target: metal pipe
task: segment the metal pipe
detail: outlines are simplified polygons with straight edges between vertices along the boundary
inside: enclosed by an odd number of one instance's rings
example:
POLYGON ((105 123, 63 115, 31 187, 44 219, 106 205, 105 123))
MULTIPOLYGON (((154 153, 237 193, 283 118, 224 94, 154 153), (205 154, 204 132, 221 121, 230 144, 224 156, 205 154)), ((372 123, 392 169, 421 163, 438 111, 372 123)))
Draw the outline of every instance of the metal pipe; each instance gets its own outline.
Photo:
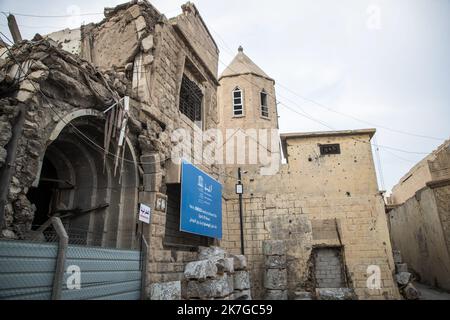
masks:
MULTIPOLYGON (((240 224, 240 229, 241 249, 241 254, 243 255, 245 254, 244 245, 244 237, 243 222, 244 224, 243 217, 243 196, 241 192, 239 195, 239 204, 240 224)), ((241 168, 238 168, 238 184, 242 184, 242 181, 241 168)))

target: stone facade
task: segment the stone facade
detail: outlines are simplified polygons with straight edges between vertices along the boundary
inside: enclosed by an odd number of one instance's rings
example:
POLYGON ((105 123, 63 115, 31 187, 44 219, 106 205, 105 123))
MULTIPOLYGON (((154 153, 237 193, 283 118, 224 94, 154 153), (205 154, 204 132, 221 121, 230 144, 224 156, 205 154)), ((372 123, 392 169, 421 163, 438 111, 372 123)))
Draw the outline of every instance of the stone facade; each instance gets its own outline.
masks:
MULTIPOLYGON (((55 176, 58 181, 68 180, 75 188, 64 192, 56 210, 93 210, 97 215, 87 214, 77 222, 77 228, 83 229, 82 241, 87 244, 126 248, 138 248, 140 234, 144 235, 149 245, 147 287, 148 293, 161 297, 170 296, 172 291, 151 284, 183 280, 185 264, 198 259, 196 249, 201 240, 210 240, 197 237, 192 245, 167 244, 168 216, 166 203, 174 196, 168 192, 168 183, 176 185, 179 181, 170 180, 179 169, 179 164, 173 161, 173 154, 182 154, 212 176, 219 178, 220 169, 209 159, 195 159, 192 150, 195 144, 204 142, 201 134, 205 129, 217 127, 217 79, 218 49, 195 6, 191 3, 184 4, 182 14, 169 20, 148 2, 133 1, 106 10, 103 22, 83 26, 78 30, 65 30, 45 37, 37 36, 34 42, 23 42, 11 48, 13 55, 25 68, 25 74, 21 73, 13 58, 2 59, 0 85, 2 92, 0 115, 1 144, 0 153, 0 168, 5 171, 9 144, 21 106, 26 103, 23 130, 18 136, 19 144, 12 176, 8 180, 3 175, 2 186, 8 187, 8 197, 5 204, 5 226, 2 230, 3 236, 24 239, 36 221, 38 207, 27 197, 36 180, 42 187, 40 171, 47 158, 62 157, 72 171, 57 166, 55 176), (121 170, 114 162, 115 149, 108 155, 104 169, 102 152, 85 141, 87 137, 102 147, 105 123, 103 112, 119 98, 129 96, 130 106, 124 155, 125 161, 121 170), (180 111, 180 90, 185 76, 202 92, 201 115, 194 120, 180 111), (152 207, 151 225, 139 224, 136 209, 140 202, 152 207), (39 90, 39 86, 57 108, 53 115, 39 90), (176 130, 184 130, 177 139, 176 130), (83 139, 76 129, 87 136, 83 139), (70 150, 68 142, 76 146, 70 150), (29 79, 21 82, 22 76, 29 79), (78 158, 85 155, 84 160, 78 158)), ((112 142, 117 143, 118 137, 112 137, 112 142)), ((181 238, 190 236, 182 233, 181 238)))
POLYGON ((450 155, 450 141, 446 141, 428 156, 413 167, 408 174, 404 176, 394 188, 389 202, 388 213, 393 248, 400 251, 403 260, 411 271, 422 281, 430 285, 450 290, 449 275, 450 269, 450 155))
POLYGON ((392 241, 393 247, 401 252, 402 259, 406 263, 408 268, 416 277, 420 281, 429 285, 447 290, 450 290, 450 281, 448 276, 450 273, 450 196, 450 180, 443 184, 437 184, 429 183, 428 186, 417 191, 415 196, 409 199, 402 205, 395 207, 388 211, 392 241))
POLYGON ((449 155, 450 139, 441 145, 433 152, 418 163, 406 174, 399 181, 392 189, 392 193, 388 199, 388 204, 393 205, 397 205, 406 202, 409 198, 413 197, 416 192, 426 186, 426 182, 441 180, 450 178, 450 159, 449 155))
MULTIPOLYGON (((252 272, 252 291, 254 297, 262 297, 264 290, 264 265, 263 240, 284 240, 286 244, 288 289, 289 298, 294 298, 297 291, 311 291, 316 287, 313 276, 314 269, 311 265, 311 255, 314 248, 327 247, 337 247, 343 249, 343 261, 347 279, 347 286, 353 288, 358 299, 394 299, 400 297, 393 278, 394 266, 383 199, 378 189, 371 150, 370 139, 375 130, 332 132, 327 133, 282 135, 283 147, 287 156, 287 164, 282 166, 279 174, 271 176, 260 176, 244 175, 243 181, 245 188, 244 201, 244 233, 245 253, 248 258, 249 268, 252 272), (368 277, 367 268, 372 265, 379 266, 381 271, 381 289, 368 289, 366 281, 368 277), (341 154, 320 156, 319 144, 340 143, 341 154)), ((239 201, 233 193, 226 194, 225 213, 226 232, 222 245, 232 252, 238 252, 240 247, 239 201)), ((232 183, 231 177, 228 183, 232 183)))

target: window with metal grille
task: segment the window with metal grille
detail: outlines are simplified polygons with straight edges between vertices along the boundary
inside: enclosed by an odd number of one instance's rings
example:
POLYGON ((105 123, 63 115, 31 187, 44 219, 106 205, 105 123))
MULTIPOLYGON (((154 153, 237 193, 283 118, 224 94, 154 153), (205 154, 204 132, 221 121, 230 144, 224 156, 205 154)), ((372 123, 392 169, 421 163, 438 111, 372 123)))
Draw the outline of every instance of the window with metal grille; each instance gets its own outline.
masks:
POLYGON ((201 123, 202 119, 202 106, 203 94, 201 90, 195 82, 191 81, 188 77, 184 75, 182 81, 180 93, 180 97, 179 108, 181 112, 185 115, 191 120, 196 123, 201 123))
POLYGON ((320 145, 320 151, 321 155, 327 155, 336 154, 340 154, 341 152, 340 148, 340 144, 322 144, 324 145, 320 145))
POLYGON ((267 118, 269 117, 268 103, 267 100, 267 94, 264 89, 260 92, 261 108, 261 116, 267 118))
POLYGON ((233 115, 236 116, 243 116, 243 94, 242 90, 238 87, 236 87, 233 91, 233 115))

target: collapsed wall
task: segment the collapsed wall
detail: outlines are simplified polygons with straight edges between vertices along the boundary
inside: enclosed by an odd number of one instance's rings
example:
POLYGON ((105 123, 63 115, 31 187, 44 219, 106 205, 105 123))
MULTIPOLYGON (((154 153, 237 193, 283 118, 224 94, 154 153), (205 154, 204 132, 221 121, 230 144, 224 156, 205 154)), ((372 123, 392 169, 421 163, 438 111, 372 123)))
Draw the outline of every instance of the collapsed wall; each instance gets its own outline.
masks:
POLYGON ((0 60, 1 65, 0 92, 1 90, 0 126, 2 131, 0 168, 2 173, 1 187, 8 187, 7 194, 4 205, 5 210, 3 236, 12 237, 22 237, 30 230, 36 208, 27 198, 27 194, 38 176, 40 168, 40 161, 48 145, 51 133, 67 114, 74 111, 89 108, 101 111, 114 102, 117 96, 125 94, 127 82, 124 74, 111 73, 103 75, 90 64, 83 60, 59 49, 47 41, 38 37, 31 41, 25 41, 11 48, 7 58, 0 60), (14 162, 5 163, 13 138, 18 139, 14 162), (9 168, 12 174, 9 182, 4 172, 9 168), (19 117, 23 117, 22 124, 19 117))

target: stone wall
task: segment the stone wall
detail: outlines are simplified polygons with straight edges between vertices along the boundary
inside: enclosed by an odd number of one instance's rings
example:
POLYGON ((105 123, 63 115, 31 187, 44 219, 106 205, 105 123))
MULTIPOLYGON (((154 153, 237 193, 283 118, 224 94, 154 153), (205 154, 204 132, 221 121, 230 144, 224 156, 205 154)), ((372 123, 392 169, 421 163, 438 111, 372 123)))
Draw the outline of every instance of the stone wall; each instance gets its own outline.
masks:
POLYGON ((429 155, 418 163, 406 174, 400 179, 399 183, 393 187, 391 196, 389 198, 389 204, 395 205, 403 203, 413 196, 419 190, 426 186, 427 182, 446 179, 450 179, 450 140, 447 140, 429 155))
POLYGON ((448 290, 450 290, 450 280, 448 276, 450 273, 450 245, 449 241, 450 235, 449 230, 450 210, 449 206, 450 200, 450 187, 447 182, 447 185, 441 185, 430 187, 426 187, 418 191, 415 196, 409 199, 402 205, 393 209, 389 213, 390 225, 392 242, 395 249, 400 250, 403 262, 407 263, 409 269, 418 276, 421 282, 448 290))
POLYGON ((337 288, 346 287, 344 276, 343 263, 340 248, 318 248, 314 250, 314 271, 316 283, 318 288, 337 288))
MULTIPOLYGON (((12 176, 10 181, 2 181, 2 187, 9 188, 5 211, 5 219, 4 232, 10 237, 23 237, 30 229, 34 216, 35 206, 28 200, 27 195, 39 173, 41 160, 50 141, 51 134, 67 115, 77 110, 88 109, 101 111, 107 106, 112 104, 116 95, 125 93, 124 89, 127 85, 127 81, 123 75, 112 73, 105 75, 98 74, 93 66, 75 56, 57 48, 47 41, 38 36, 31 42, 26 41, 10 49, 14 58, 7 56, 6 60, 1 59, 1 72, 3 76, 0 80, 1 102, 0 114, 2 133, 1 150, 6 150, 12 136, 13 127, 20 123, 19 118, 20 112, 24 115, 23 126, 18 132, 18 144, 15 161, 12 165, 12 176), (22 64, 20 69, 17 63, 22 64)), ((3 160, 0 166, 3 175, 5 169, 3 160)), ((0 152, 6 156, 6 151, 0 152)))
MULTIPOLYGON (((191 162, 218 179, 220 171, 211 159, 195 158, 192 152, 196 143, 204 143, 202 135, 203 130, 217 127, 217 70, 218 52, 197 10, 190 4, 185 5, 182 16, 169 21, 146 1, 137 3, 133 1, 105 10, 105 19, 99 23, 81 27, 79 43, 75 33, 71 33, 70 40, 66 31, 51 35, 57 40, 40 40, 34 43, 21 44, 12 49, 17 58, 27 66, 27 60, 31 60, 30 78, 53 99, 63 118, 66 111, 71 112, 83 108, 91 108, 102 111, 115 102, 109 90, 121 97, 125 95, 130 97, 129 139, 135 151, 137 175, 137 200, 152 207, 152 225, 139 226, 138 232, 145 235, 149 246, 147 288, 152 283, 182 280, 186 264, 197 259, 196 247, 171 247, 164 243, 167 208, 157 206, 158 200, 167 200, 166 185, 168 173, 172 168, 172 151, 176 149, 192 155, 191 162), (179 111, 179 93, 183 74, 189 75, 201 88, 203 95, 203 123, 199 126, 179 111), (67 40, 71 43, 82 58, 64 51, 67 40), (207 40, 211 46, 206 49, 193 44, 207 40), (173 133, 182 128, 187 134, 179 138, 173 133), (188 39, 182 34, 181 29, 190 32, 188 39)), ((2 62, 0 85, 3 93, 7 90, 11 97, 1 100, 0 128, 2 135, 0 154, 0 165, 5 165, 6 148, 19 104, 26 101, 28 107, 15 170, 6 207, 7 215, 6 233, 15 238, 19 232, 29 230, 33 217, 33 206, 25 196, 37 174, 39 158, 43 156, 48 142, 48 133, 57 122, 27 80, 10 90, 11 83, 18 74, 12 59, 2 62)), ((134 225, 123 232, 131 234, 136 229, 134 225)), ((125 209, 131 199, 127 199, 121 207, 125 209)), ((133 217, 122 215, 126 219, 136 219, 137 212, 133 217)))
MULTIPOLYGON (((394 266, 383 199, 378 191, 373 160, 371 152, 369 135, 337 136, 329 137, 288 140, 288 164, 283 166, 278 175, 263 177, 250 174, 244 176, 245 193, 243 202, 245 254, 248 258, 249 268, 252 272, 252 293, 255 298, 262 298, 264 290, 264 263, 263 240, 284 240, 286 246, 287 262, 288 293, 290 299, 295 298, 295 291, 312 291, 315 287, 311 265, 311 253, 315 247, 343 247, 343 259, 349 287, 353 288, 359 299, 394 299, 400 297, 393 278, 394 266), (366 281, 368 277, 367 268, 372 265, 380 266, 381 273, 381 289, 368 289, 366 281), (341 155, 319 156, 318 143, 340 143, 342 151, 341 155)), ((227 194, 225 208, 226 212, 224 223, 227 229, 226 238, 220 243, 231 252, 238 252, 240 247, 240 235, 239 202, 235 195, 227 194)))

